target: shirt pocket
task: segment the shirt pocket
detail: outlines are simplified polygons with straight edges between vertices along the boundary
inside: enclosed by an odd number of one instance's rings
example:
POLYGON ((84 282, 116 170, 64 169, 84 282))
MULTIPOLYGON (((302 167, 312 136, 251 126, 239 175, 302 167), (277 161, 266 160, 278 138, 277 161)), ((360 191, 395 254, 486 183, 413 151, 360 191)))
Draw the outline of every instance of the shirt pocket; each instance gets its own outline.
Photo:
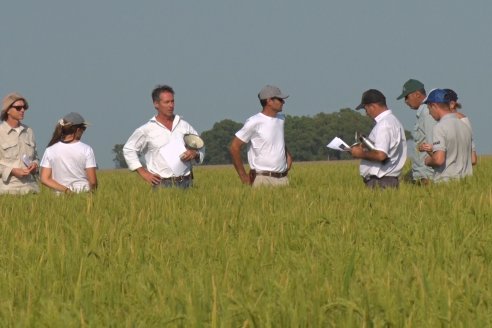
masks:
POLYGON ((3 153, 3 157, 8 160, 15 160, 19 158, 19 151, 18 142, 16 141, 14 142, 6 142, 2 143, 0 147, 1 147, 3 153))
POLYGON ((28 155, 31 160, 32 160, 35 153, 35 149, 36 145, 32 140, 26 139, 27 140, 22 140, 21 142, 23 145, 23 150, 26 155, 28 155))

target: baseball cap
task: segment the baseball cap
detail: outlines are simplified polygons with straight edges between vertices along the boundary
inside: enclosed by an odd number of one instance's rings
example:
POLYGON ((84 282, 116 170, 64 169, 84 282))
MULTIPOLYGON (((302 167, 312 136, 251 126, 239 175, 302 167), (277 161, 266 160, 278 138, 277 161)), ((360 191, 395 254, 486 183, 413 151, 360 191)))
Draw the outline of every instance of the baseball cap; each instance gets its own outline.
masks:
POLYGON ((71 112, 63 117, 59 122, 62 126, 67 125, 89 125, 89 124, 80 114, 75 112, 71 112))
POLYGON ((271 98, 276 98, 285 99, 289 97, 289 95, 284 95, 278 87, 270 85, 265 85, 260 91, 258 95, 259 100, 263 100, 271 98))
POLYGON ((403 89, 401 95, 397 97, 397 100, 404 98, 411 93, 412 93, 419 90, 424 89, 424 84, 421 82, 417 80, 413 79, 409 79, 408 82, 407 80, 403 86, 403 89))
POLYGON ((433 89, 429 94, 423 101, 424 104, 435 103, 448 103, 450 102, 450 98, 447 92, 443 89, 433 89))
POLYGON ((382 102, 386 103, 386 99, 385 96, 378 90, 374 89, 370 89, 366 91, 365 91, 362 96, 361 103, 354 109, 358 110, 362 109, 366 105, 374 103, 382 102))

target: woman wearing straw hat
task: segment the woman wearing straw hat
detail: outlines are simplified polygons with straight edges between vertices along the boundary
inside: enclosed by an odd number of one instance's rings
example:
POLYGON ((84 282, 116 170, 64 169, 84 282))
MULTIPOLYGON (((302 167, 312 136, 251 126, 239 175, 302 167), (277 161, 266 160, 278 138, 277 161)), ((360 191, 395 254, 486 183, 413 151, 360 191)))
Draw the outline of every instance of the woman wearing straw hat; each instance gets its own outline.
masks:
POLYGON ((80 141, 83 134, 88 124, 80 114, 76 113, 69 113, 57 122, 55 130, 41 161, 41 170, 40 179, 43 184, 59 193, 86 192, 95 190, 97 186, 96 168, 97 166, 93 150, 90 146, 80 141))
POLYGON ((27 101, 23 96, 18 93, 10 93, 3 98, 2 103, 0 130, 0 194, 18 194, 35 193, 39 191, 39 187, 35 178, 38 168, 39 161, 37 156, 35 139, 32 129, 21 123, 29 106, 27 101))

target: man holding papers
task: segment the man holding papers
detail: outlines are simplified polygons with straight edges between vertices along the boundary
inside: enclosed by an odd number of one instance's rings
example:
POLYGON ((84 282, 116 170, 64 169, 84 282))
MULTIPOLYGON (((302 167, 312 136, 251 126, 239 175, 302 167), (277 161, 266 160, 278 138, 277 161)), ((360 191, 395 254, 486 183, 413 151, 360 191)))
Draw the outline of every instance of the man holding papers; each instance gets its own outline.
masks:
POLYGON ((135 130, 124 146, 123 151, 124 156, 130 170, 135 171, 146 181, 155 187, 170 187, 189 188, 193 185, 192 161, 199 163, 203 162, 204 150, 186 149, 183 137, 188 134, 198 134, 192 126, 178 115, 174 114, 174 91, 170 86, 162 85, 155 88, 152 92, 152 98, 154 106, 158 114, 154 116, 148 122, 135 130), (143 153, 147 167, 143 167, 138 155, 143 153))
POLYGON ((379 90, 371 89, 363 93, 361 103, 355 108, 358 110, 364 108, 368 116, 375 120, 376 124, 368 137, 373 149, 369 149, 361 144, 353 147, 350 150, 353 157, 362 159, 360 166, 360 173, 366 186, 370 188, 380 187, 385 188, 389 187, 396 188, 399 186, 399 177, 406 160, 407 153, 406 140, 403 126, 387 107, 385 97, 379 90))

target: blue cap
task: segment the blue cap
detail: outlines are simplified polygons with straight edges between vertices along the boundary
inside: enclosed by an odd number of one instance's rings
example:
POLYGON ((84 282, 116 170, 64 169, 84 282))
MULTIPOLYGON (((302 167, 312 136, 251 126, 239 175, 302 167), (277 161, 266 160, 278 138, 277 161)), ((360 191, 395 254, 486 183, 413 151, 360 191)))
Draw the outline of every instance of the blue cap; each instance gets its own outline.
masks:
POLYGON ((432 103, 449 103, 450 99, 448 93, 443 89, 433 89, 424 100, 423 103, 427 104, 432 103))

